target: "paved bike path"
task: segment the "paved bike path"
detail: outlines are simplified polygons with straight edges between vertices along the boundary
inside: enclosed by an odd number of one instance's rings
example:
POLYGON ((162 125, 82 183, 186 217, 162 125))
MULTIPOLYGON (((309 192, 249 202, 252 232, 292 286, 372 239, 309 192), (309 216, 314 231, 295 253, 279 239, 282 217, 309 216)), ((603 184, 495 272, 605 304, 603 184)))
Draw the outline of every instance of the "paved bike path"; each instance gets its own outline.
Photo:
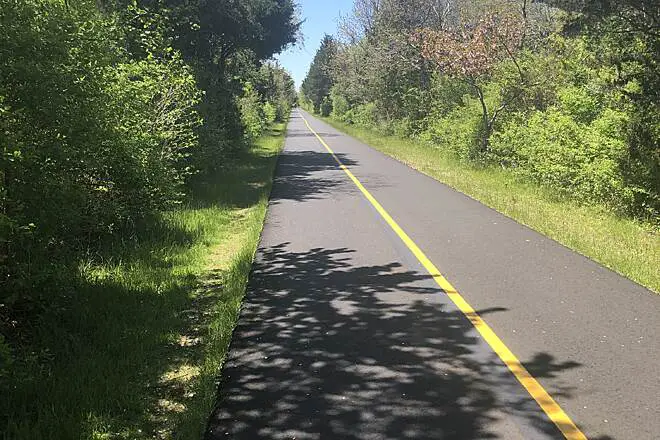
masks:
POLYGON ((391 215, 590 439, 656 439, 660 430, 657 403, 660 390, 659 296, 438 182, 386 156, 301 111, 294 112, 278 165, 269 210, 243 307, 223 376, 218 405, 209 423, 207 438, 358 439, 530 439, 565 438, 551 421, 383 219, 303 121, 302 114, 344 164, 391 215))

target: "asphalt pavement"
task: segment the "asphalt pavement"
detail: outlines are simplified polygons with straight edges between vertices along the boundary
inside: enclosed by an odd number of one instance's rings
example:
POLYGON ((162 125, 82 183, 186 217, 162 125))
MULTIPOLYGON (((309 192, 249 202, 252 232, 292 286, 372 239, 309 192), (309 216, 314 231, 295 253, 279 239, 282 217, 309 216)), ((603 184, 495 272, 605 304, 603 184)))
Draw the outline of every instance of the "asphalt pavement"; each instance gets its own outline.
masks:
POLYGON ((267 216, 238 324, 222 376, 218 404, 209 421, 206 439, 562 439, 566 438, 443 290, 303 121, 303 116, 335 153, 337 157, 402 228, 589 439, 660 440, 660 296, 479 203, 340 132, 301 110, 294 110, 278 165, 267 216))

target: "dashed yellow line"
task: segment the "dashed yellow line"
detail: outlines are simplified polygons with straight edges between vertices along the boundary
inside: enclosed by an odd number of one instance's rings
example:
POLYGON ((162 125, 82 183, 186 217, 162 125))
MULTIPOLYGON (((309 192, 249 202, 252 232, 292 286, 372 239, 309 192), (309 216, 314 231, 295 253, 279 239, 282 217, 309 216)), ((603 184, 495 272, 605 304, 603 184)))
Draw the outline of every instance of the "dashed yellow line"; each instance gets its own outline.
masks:
POLYGON ((440 272, 437 268, 415 243, 373 196, 341 161, 330 147, 310 125, 306 118, 300 114, 307 127, 332 156, 339 166, 343 170, 382 217, 429 273, 441 289, 445 292, 458 308, 471 322, 483 338, 509 369, 540 407, 568 440, 587 440, 587 438, 544 388, 528 371, 519 360, 474 309, 440 272))

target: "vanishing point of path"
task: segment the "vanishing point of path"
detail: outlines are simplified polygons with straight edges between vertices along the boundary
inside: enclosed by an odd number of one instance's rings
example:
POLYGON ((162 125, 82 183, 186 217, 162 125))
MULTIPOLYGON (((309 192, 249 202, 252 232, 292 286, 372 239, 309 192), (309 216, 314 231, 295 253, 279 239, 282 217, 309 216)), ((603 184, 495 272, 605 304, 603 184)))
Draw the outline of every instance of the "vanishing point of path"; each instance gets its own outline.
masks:
POLYGON ((210 421, 206 439, 559 439, 568 438, 653 440, 660 438, 660 297, 655 294, 436 181, 376 151, 298 109, 290 122, 284 149, 279 160, 266 222, 221 384, 219 403, 210 421))

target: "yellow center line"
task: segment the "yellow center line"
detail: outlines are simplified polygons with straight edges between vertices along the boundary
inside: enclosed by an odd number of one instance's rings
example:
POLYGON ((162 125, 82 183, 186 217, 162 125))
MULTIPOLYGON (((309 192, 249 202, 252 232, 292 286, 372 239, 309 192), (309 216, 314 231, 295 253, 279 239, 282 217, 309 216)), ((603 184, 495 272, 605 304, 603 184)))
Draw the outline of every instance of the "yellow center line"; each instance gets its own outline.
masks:
POLYGON ((544 388, 528 371, 519 360, 465 299, 449 282, 417 245, 373 196, 341 161, 330 147, 312 127, 304 116, 300 114, 307 127, 332 156, 339 166, 348 176, 377 211, 429 273, 441 289, 445 292, 458 308, 469 320, 484 339, 536 402, 568 440, 587 440, 587 438, 544 388))

